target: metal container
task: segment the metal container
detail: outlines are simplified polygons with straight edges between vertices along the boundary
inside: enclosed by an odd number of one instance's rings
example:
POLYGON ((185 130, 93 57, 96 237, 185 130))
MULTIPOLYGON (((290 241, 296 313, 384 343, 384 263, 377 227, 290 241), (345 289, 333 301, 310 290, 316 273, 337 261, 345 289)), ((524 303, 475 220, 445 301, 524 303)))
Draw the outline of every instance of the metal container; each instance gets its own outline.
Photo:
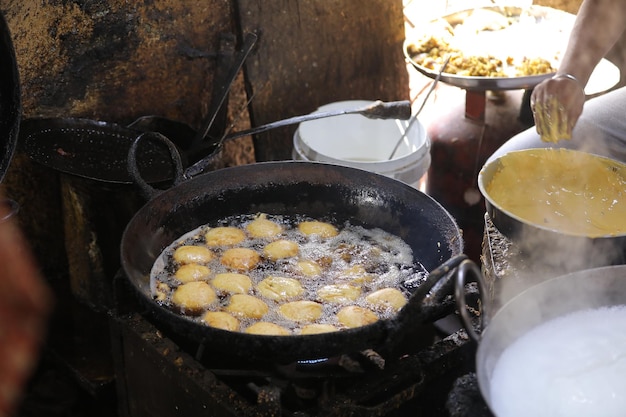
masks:
MULTIPOLYGON (((564 272, 608 265, 622 264, 626 262, 626 233, 607 233, 606 235, 590 237, 572 233, 529 221, 506 209, 487 192, 488 185, 501 167, 503 156, 485 164, 478 175, 478 186, 485 199, 486 211, 496 228, 520 247, 521 251, 536 262, 541 261, 545 263, 562 260, 566 256, 567 267, 564 272)), ((603 158, 607 160, 617 172, 623 172, 626 176, 626 165, 603 158)), ((514 151, 522 157, 525 151, 514 151)), ((533 152, 542 151, 533 148, 533 152)), ((546 148, 546 152, 555 151, 546 148)))
MULTIPOLYGON (((576 312, 610 306, 626 306, 626 265, 603 267, 575 272, 550 279, 532 287, 516 296, 503 306, 488 322, 479 338, 479 345, 476 356, 476 370, 479 386, 483 397, 492 409, 494 400, 491 394, 490 386, 494 370, 500 357, 507 348, 519 338, 534 328, 552 319, 576 312)), ((563 347, 568 346, 568 341, 563 339, 563 347)), ((527 401, 531 402, 535 399, 529 397, 527 401)))

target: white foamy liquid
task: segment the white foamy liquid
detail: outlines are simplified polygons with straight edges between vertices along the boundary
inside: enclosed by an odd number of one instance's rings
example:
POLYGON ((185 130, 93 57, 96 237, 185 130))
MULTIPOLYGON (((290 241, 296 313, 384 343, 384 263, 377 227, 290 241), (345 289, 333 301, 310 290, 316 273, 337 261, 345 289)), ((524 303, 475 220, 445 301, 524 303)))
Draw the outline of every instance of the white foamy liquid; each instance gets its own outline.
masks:
POLYGON ((555 417, 563 416, 608 417, 626 416, 626 305, 576 312, 547 322, 530 331, 505 349, 495 366, 490 385, 490 396, 494 413, 499 417, 529 416, 538 417, 544 416, 555 417))

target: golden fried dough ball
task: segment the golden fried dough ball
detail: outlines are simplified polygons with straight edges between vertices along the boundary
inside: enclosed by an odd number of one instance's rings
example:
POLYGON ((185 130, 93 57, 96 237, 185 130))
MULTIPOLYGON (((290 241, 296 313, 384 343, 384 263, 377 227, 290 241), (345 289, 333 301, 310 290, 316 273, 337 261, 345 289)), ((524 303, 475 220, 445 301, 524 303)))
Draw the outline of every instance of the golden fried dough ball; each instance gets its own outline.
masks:
POLYGON ((229 268, 241 271, 247 271, 255 268, 261 259, 260 255, 252 249, 246 248, 232 248, 224 251, 219 261, 225 266, 229 268))
POLYGON ((221 246, 229 246, 237 244, 245 240, 246 238, 244 231, 235 227, 214 227, 216 228, 211 228, 206 232, 205 237, 207 245, 212 247, 221 246))
POLYGON ((400 310, 407 302, 407 298, 405 296, 400 290, 393 288, 383 288, 367 295, 365 299, 368 303, 377 308, 390 308, 396 311, 400 310))
POLYGON ((290 302, 280 306, 278 310, 285 318, 298 322, 312 322, 319 319, 322 314, 322 305, 316 302, 305 300, 298 301, 290 302))
POLYGON ((345 269, 341 272, 342 276, 350 278, 357 277, 362 275, 367 274, 367 273, 363 265, 357 264, 345 269))
POLYGON ((183 284, 177 287, 172 296, 172 301, 183 313, 195 315, 200 313, 218 300, 215 292, 207 282, 203 281, 194 281, 183 284))
POLYGON ((201 319, 208 325, 212 327, 230 331, 235 331, 239 330, 240 323, 239 320, 234 317, 230 314, 225 312, 213 311, 208 311, 201 319))
POLYGON ((257 286, 257 289, 261 295, 272 300, 279 301, 284 301, 295 298, 302 294, 304 290, 301 284, 298 280, 292 278, 276 276, 269 276, 261 281, 257 286))
POLYGON ((279 224, 273 221, 267 219, 266 214, 262 213, 246 226, 246 230, 250 236, 257 238, 266 238, 273 237, 279 234, 283 231, 283 227, 279 224))
POLYGON ((244 294, 249 292, 252 287, 252 280, 245 274, 225 272, 227 273, 217 273, 211 282, 216 289, 220 291, 232 294, 244 294))
POLYGON ((306 325, 301 328, 300 334, 305 335, 333 332, 339 330, 335 326, 328 324, 322 324, 315 323, 306 325))
POLYGON ((296 264, 295 268, 297 272, 308 277, 313 277, 321 275, 322 270, 321 266, 317 263, 311 260, 299 260, 296 264))
POLYGON ((289 330, 283 327, 273 323, 269 322, 258 322, 246 328, 245 332, 250 334, 263 335, 283 336, 292 334, 289 330))
POLYGON ((376 322, 378 319, 377 315, 372 311, 366 308, 358 306, 353 305, 351 306, 343 307, 337 314, 337 318, 340 323, 345 326, 349 328, 353 328, 362 326, 376 322))
POLYGON ((350 284, 331 284, 329 285, 325 285, 318 289, 317 294, 318 298, 325 302, 338 303, 354 302, 361 294, 361 288, 350 284))
POLYGON ((339 278, 343 280, 349 280, 355 284, 361 284, 373 281, 374 276, 368 273, 362 265, 353 265, 353 266, 344 270, 340 272, 339 278))
POLYGON ((232 313, 234 316, 238 317, 260 319, 269 311, 269 307, 265 302, 258 298, 247 294, 235 294, 230 297, 229 304, 225 307, 225 311, 232 313))
POLYGON ((337 228, 329 223, 318 221, 306 221, 299 223, 298 228, 300 232, 306 235, 315 235, 319 236, 323 238, 327 238, 337 236, 338 232, 337 228))
POLYGON ((191 263, 189 264, 185 264, 179 267, 175 273, 174 276, 177 280, 183 283, 195 281, 206 280, 211 275, 211 271, 207 266, 191 263))
POLYGON ((214 253, 209 249, 207 247, 194 245, 183 245, 176 249, 173 255, 174 260, 180 264, 196 263, 201 264, 207 263, 214 258, 214 253))
POLYGON ((266 245, 263 250, 263 255, 270 260, 275 261, 286 258, 290 258, 298 255, 299 251, 299 247, 298 243, 290 240, 280 239, 282 240, 277 240, 266 245))
POLYGON ((167 297, 171 290, 168 284, 160 281, 156 283, 155 294, 154 300, 158 301, 164 301, 168 298, 167 297))

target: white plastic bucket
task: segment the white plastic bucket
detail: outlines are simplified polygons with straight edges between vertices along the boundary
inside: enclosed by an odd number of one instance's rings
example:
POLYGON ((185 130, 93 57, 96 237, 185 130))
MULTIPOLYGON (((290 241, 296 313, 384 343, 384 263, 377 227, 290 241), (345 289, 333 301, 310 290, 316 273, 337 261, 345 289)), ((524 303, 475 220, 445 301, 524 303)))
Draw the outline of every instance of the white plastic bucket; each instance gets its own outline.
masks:
MULTIPOLYGON (((357 168, 381 174, 401 181, 423 191, 425 187, 426 174, 431 162, 430 141, 423 125, 416 119, 411 125, 409 120, 392 120, 370 119, 357 113, 337 116, 301 123, 294 134, 292 159, 330 163, 357 168), (392 159, 390 157, 394 148, 409 126, 408 130, 392 159)), ((331 103, 320 107, 316 112, 321 112, 338 109, 349 109, 363 107, 373 103, 373 101, 355 100, 331 103)))

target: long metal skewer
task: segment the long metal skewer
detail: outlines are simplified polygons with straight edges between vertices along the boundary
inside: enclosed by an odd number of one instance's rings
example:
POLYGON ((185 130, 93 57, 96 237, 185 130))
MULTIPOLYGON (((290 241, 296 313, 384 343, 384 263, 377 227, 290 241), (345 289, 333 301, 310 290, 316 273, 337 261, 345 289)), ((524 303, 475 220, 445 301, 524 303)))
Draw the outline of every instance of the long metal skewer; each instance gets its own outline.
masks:
POLYGON ((389 160, 393 158, 399 147, 406 137, 407 133, 411 128, 414 123, 418 120, 418 117, 425 105, 429 97, 435 88, 451 57, 452 56, 448 55, 432 84, 423 101, 420 107, 416 113, 411 119, 407 127, 404 131, 402 135, 396 143, 393 150, 388 158, 389 160))
POLYGON ((334 110, 297 116, 255 127, 245 130, 229 134, 223 138, 223 141, 238 138, 244 136, 261 133, 276 128, 280 127, 318 119, 348 114, 360 114, 366 117, 374 119, 401 119, 406 120, 411 117, 411 107, 409 101, 403 101, 387 102, 377 101, 367 106, 351 109, 334 110))

